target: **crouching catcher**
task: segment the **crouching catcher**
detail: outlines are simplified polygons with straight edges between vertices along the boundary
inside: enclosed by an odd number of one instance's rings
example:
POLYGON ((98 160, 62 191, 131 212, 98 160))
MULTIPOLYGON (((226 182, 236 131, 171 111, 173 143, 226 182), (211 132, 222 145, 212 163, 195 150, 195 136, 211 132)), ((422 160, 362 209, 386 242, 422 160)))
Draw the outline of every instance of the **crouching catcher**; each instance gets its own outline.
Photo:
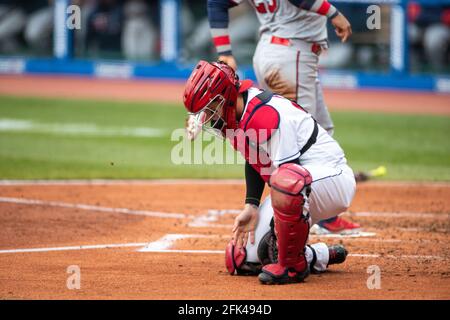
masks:
POLYGON ((310 224, 338 215, 349 207, 355 192, 355 181, 353 172, 348 165, 343 151, 337 142, 298 104, 273 93, 255 88, 249 80, 239 81, 233 69, 223 63, 210 63, 200 60, 187 82, 183 98, 185 106, 191 117, 195 119, 195 125, 229 140, 234 149, 240 152, 245 159, 246 196, 244 209, 236 218, 232 232, 233 238, 226 248, 226 267, 231 274, 257 274, 261 284, 282 284, 302 282, 310 273, 326 271, 327 265, 344 262, 347 253, 342 246, 327 247, 323 242, 307 246, 310 224), (263 191, 266 184, 270 187, 270 195, 260 204, 263 191))

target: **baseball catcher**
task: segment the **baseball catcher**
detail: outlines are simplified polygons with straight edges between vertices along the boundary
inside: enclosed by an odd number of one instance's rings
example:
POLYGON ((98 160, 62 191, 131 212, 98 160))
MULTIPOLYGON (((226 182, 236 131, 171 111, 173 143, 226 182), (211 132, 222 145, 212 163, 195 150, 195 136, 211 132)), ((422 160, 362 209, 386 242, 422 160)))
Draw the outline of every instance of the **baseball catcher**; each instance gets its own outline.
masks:
MULTIPOLYGON (((326 0, 207 0, 208 16, 212 38, 218 54, 218 59, 225 62, 236 70, 237 64, 233 55, 231 38, 229 32, 229 10, 234 7, 246 2, 253 8, 260 23, 259 33, 260 37, 253 58, 253 67, 260 87, 294 100, 299 104, 332 136, 334 131, 334 126, 324 99, 322 87, 318 75, 318 66, 320 54, 328 48, 327 21, 331 22, 337 34, 344 43, 352 34, 351 25, 344 15, 326 0)), ((338 233, 355 232, 359 230, 360 225, 339 217, 332 217, 317 223, 312 227, 311 232, 318 233, 338 233)), ((357 172, 354 177, 360 181, 366 180, 371 176, 365 172, 357 172)))
POLYGON ((307 246, 310 224, 338 215, 348 208, 354 196, 356 183, 352 170, 348 165, 343 151, 339 145, 300 105, 279 95, 253 87, 250 80, 239 81, 233 69, 224 63, 199 61, 186 84, 183 100, 188 113, 205 129, 229 140, 234 149, 240 152, 246 160, 245 169, 246 193, 244 210, 236 217, 232 232, 233 237, 226 250, 226 265, 230 273, 247 274, 259 273, 259 281, 264 284, 281 284, 301 282, 312 272, 324 271, 329 264, 342 262, 347 254, 343 247, 328 247, 322 243, 307 246), (265 183, 270 186, 270 196, 259 206, 265 183))

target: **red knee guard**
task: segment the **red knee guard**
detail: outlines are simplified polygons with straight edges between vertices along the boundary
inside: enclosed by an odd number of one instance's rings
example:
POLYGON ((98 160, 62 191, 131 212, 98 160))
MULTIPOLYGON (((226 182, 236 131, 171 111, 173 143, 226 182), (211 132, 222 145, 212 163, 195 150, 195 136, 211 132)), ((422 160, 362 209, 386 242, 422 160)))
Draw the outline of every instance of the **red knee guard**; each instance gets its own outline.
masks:
POLYGON ((308 195, 309 195, 312 178, 308 171, 299 165, 291 163, 282 166, 273 172, 270 179, 272 205, 274 210, 274 214, 275 230, 277 238, 278 254, 278 266, 273 266, 269 268, 276 273, 275 269, 279 269, 280 272, 286 268, 293 268, 297 271, 301 271, 308 267, 304 253, 304 249, 306 245, 309 233, 309 214, 304 213, 304 205, 308 195))

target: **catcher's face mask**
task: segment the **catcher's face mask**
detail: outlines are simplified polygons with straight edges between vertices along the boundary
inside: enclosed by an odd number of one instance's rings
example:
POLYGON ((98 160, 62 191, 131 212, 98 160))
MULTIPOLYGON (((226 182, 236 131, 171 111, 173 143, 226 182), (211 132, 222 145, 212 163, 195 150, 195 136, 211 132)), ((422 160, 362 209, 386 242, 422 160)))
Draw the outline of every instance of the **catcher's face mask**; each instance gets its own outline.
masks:
POLYGON ((205 131, 215 135, 216 136, 223 138, 224 133, 226 125, 227 124, 225 120, 223 115, 223 111, 224 105, 226 101, 222 95, 216 95, 202 110, 192 115, 195 117, 197 122, 205 131))
POLYGON ((251 85, 251 81, 248 80, 240 81, 232 68, 222 62, 217 62, 209 63, 205 61, 200 61, 194 69, 186 84, 183 98, 184 104, 191 117, 193 116, 196 124, 201 125, 204 129, 220 137, 224 137, 226 129, 235 129, 239 126, 236 117, 236 105, 239 92, 247 90, 251 85))

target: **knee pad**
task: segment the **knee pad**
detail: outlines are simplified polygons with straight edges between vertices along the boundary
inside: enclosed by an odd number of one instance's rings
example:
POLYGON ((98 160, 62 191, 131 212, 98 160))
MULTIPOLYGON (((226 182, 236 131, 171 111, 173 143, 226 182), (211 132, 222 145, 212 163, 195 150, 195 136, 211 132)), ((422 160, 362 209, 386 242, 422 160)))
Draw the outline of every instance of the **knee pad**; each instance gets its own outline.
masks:
POLYGON ((269 184, 271 188, 271 195, 272 205, 276 214, 281 214, 285 219, 290 220, 291 216, 298 217, 298 215, 303 213, 303 207, 307 198, 311 191, 312 178, 309 172, 304 168, 297 164, 289 163, 281 166, 273 172, 270 178, 269 184))

